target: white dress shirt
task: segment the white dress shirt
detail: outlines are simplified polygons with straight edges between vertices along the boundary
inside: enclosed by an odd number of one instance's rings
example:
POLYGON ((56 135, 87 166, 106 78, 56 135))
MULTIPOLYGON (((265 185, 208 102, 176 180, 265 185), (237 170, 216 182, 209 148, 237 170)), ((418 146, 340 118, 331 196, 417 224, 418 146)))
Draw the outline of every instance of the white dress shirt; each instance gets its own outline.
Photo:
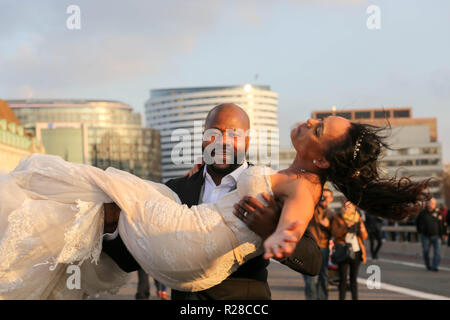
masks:
POLYGON ((220 184, 216 185, 209 173, 207 171, 207 167, 205 164, 203 171, 203 175, 205 179, 202 193, 199 200, 199 204, 202 203, 208 203, 215 202, 223 196, 232 190, 236 188, 237 182, 239 177, 244 170, 248 168, 248 163, 244 160, 241 166, 236 169, 227 175, 223 177, 220 184))

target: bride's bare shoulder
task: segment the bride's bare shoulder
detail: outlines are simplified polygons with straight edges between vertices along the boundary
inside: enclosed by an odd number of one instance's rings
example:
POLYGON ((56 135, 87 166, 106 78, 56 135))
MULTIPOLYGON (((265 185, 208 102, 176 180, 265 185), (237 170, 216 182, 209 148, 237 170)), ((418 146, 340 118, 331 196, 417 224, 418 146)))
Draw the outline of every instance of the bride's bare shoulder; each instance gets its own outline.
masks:
POLYGON ((270 176, 272 186, 272 190, 276 196, 282 198, 289 197, 298 192, 308 191, 314 194, 317 194, 321 192, 321 184, 319 179, 315 175, 306 173, 307 174, 298 175, 280 171, 270 176))

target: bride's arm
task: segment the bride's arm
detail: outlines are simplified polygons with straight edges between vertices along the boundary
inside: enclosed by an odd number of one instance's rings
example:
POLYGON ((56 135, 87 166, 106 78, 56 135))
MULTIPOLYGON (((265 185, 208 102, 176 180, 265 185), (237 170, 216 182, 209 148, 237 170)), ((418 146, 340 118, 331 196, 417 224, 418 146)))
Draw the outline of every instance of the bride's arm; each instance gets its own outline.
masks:
POLYGON ((294 179, 288 178, 284 175, 277 174, 272 176, 271 175, 272 189, 276 197, 283 199, 284 203, 279 222, 275 231, 264 243, 265 253, 265 258, 268 259, 272 257, 282 258, 292 253, 297 243, 303 235, 313 215, 315 207, 319 200, 321 192, 321 185, 313 182, 307 179, 294 179))

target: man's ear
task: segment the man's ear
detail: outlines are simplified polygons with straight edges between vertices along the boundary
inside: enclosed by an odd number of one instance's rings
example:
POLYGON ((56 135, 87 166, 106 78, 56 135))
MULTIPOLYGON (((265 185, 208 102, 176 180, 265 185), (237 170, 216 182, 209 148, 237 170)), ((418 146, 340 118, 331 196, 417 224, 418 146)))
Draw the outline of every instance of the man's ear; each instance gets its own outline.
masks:
POLYGON ((330 163, 324 158, 319 158, 321 159, 318 159, 313 162, 315 166, 319 168, 320 169, 328 169, 330 167, 330 163))

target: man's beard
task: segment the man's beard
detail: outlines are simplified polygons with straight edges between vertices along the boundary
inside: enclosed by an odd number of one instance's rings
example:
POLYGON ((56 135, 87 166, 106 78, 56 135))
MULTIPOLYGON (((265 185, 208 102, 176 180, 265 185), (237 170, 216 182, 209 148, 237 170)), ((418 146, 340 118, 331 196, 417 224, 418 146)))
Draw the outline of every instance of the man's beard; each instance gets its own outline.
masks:
MULTIPOLYGON (((222 175, 226 175, 232 172, 242 165, 242 162, 243 164, 245 158, 243 159, 238 159, 238 151, 228 146, 222 146, 224 147, 219 149, 223 150, 223 154, 233 154, 233 158, 231 162, 229 158, 222 160, 226 162, 219 165, 215 163, 209 164, 207 164, 207 168, 214 172, 214 173, 222 175)), ((215 150, 213 150, 211 154, 211 158, 215 158, 216 154, 215 150)), ((204 154, 205 150, 205 147, 202 147, 202 151, 204 154)))

